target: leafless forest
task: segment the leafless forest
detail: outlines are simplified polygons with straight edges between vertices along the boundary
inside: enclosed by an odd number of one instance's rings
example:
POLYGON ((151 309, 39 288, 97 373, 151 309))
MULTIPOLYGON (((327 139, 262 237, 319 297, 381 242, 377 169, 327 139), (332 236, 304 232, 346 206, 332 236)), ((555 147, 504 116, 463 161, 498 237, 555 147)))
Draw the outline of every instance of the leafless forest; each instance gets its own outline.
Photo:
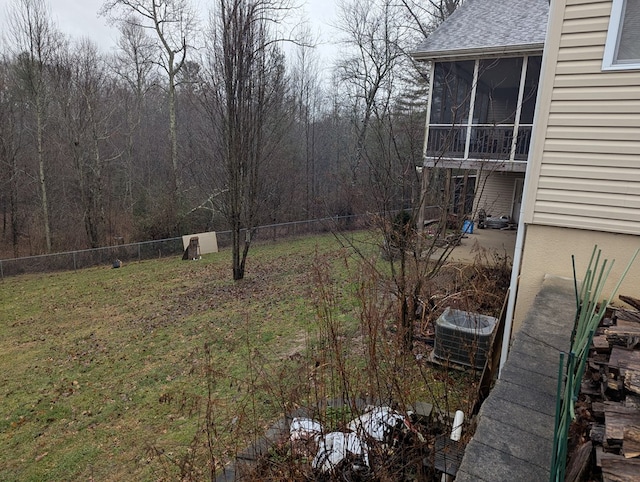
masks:
POLYGON ((89 39, 69 39, 57 28, 45 0, 14 0, 7 14, 9 27, 3 34, 0 55, 0 257, 14 257, 161 238, 198 231, 231 229, 234 233, 234 278, 241 279, 253 227, 264 224, 364 212, 386 212, 414 205, 419 194, 416 167, 421 164, 427 82, 423 67, 412 63, 408 52, 460 2, 453 0, 422 2, 345 0, 340 3, 336 31, 339 54, 328 75, 322 75, 311 32, 303 23, 290 32, 282 32, 283 18, 296 12, 288 0, 211 0, 209 19, 198 18, 188 0, 105 0, 101 13, 119 28, 118 48, 107 54, 89 39))

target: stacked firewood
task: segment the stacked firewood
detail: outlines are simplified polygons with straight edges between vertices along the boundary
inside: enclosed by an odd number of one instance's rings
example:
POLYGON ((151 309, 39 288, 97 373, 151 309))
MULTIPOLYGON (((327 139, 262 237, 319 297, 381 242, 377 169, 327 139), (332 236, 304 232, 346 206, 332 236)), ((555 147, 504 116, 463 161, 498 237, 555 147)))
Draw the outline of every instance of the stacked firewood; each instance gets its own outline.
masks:
POLYGON ((573 427, 573 449, 567 469, 567 480, 579 480, 587 477, 591 480, 598 480, 601 473, 602 481, 640 480, 640 299, 622 295, 618 298, 632 308, 615 308, 611 310, 610 317, 604 318, 594 337, 577 407, 577 417, 573 427), (589 464, 593 459, 595 453, 595 464, 589 464))

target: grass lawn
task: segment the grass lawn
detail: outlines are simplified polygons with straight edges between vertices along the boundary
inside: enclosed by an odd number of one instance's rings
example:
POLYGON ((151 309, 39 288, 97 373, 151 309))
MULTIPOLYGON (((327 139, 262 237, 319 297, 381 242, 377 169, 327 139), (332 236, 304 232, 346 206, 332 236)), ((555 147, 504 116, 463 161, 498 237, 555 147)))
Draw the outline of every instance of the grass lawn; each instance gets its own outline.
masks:
MULTIPOLYGON (((339 339, 359 336, 356 262, 331 234, 254 247, 249 256, 246 280, 232 282, 229 251, 206 256, 197 262, 171 258, 127 264, 119 269, 101 267, 72 272, 14 277, 0 283, 0 481, 120 480, 175 480, 186 474, 208 476, 207 461, 225 462, 283 413, 311 396, 308 368, 330 363, 329 356, 320 361, 308 348, 319 345, 318 308, 318 284, 313 280, 319 266, 324 266, 330 284, 332 321, 345 328, 339 339)), ((336 386, 314 396, 332 396, 342 388, 336 386)), ((366 251, 368 234, 360 233, 357 238, 366 251)), ((363 363, 355 360, 347 369, 357 372, 363 363)), ((343 351, 353 346, 346 340, 343 351)), ((322 377, 336 373, 330 368, 322 377)))

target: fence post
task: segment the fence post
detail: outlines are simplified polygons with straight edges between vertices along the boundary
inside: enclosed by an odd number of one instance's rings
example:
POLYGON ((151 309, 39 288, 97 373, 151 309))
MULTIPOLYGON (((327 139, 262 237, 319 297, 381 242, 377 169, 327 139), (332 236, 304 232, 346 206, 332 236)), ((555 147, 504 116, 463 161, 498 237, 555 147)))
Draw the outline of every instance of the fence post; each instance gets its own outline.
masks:
POLYGON ((3 262, 1 259, 0 262, 0 276, 3 280, 4 278, 3 266, 3 262))
POLYGON ((77 270, 77 266, 76 251, 74 251, 73 254, 73 267, 74 271, 77 270))

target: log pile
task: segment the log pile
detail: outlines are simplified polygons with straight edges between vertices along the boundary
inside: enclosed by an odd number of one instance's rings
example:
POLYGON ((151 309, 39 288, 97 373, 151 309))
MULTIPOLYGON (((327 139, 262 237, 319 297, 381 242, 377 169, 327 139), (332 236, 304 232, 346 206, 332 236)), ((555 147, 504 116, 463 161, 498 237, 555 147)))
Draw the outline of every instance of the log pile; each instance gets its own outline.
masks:
POLYGON ((567 480, 582 480, 590 470, 592 476, 599 478, 600 473, 603 481, 613 481, 640 480, 640 299, 620 295, 620 299, 633 308, 612 309, 611 317, 604 319, 594 336, 587 367, 582 383, 580 398, 576 406, 577 417, 572 427, 572 452, 567 467, 567 480), (590 467, 590 463, 595 452, 595 467, 590 467))

